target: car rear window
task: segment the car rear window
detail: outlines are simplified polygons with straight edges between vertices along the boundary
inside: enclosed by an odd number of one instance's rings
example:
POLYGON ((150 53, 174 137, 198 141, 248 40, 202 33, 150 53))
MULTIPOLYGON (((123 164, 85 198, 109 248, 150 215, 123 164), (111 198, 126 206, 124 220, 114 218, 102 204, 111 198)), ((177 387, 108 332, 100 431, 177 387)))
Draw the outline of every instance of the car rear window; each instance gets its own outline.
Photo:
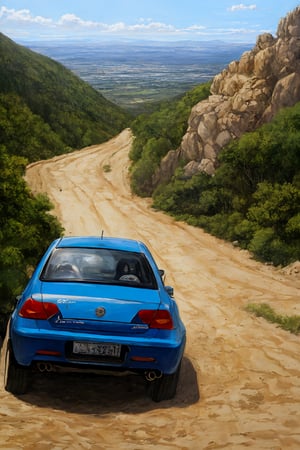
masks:
POLYGON ((83 282, 127 285, 152 289, 157 289, 157 284, 152 270, 145 256, 140 253, 108 249, 82 248, 58 248, 53 251, 44 268, 41 275, 41 280, 46 281, 73 281, 83 282))

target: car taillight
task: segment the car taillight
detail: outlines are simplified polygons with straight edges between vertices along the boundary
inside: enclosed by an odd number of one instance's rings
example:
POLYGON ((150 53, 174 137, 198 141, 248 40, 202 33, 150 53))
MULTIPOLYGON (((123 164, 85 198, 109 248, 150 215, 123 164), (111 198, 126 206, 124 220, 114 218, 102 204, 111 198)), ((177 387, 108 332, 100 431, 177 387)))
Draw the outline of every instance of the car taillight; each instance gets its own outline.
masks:
POLYGON ((143 310, 139 311, 138 316, 142 322, 149 325, 149 328, 162 329, 166 329, 170 330, 173 329, 173 321, 169 311, 165 310, 143 310))
POLYGON ((44 302, 38 301, 30 298, 25 301, 18 315, 24 318, 35 319, 45 320, 49 319, 55 315, 59 312, 59 310, 56 304, 48 302, 44 302))

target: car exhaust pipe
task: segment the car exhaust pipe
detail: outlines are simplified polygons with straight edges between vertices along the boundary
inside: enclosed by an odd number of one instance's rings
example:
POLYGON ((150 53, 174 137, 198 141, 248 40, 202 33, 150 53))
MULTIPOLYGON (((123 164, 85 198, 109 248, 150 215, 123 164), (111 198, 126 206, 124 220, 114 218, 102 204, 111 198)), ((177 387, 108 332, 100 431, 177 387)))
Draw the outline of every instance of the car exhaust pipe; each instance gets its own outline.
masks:
POLYGON ((150 370, 152 371, 147 371, 145 372, 145 376, 146 380, 151 382, 154 381, 154 380, 162 377, 162 372, 160 371, 150 370))
POLYGON ((40 372, 53 372, 54 370, 54 368, 52 364, 50 363, 39 362, 38 364, 37 362, 37 367, 40 372))

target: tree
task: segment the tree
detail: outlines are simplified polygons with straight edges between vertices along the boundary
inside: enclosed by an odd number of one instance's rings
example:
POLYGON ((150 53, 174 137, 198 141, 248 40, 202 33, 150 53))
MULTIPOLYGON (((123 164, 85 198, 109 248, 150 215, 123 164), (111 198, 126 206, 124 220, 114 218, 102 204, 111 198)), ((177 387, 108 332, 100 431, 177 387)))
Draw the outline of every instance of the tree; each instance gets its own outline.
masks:
POLYGON ((5 145, 7 150, 11 154, 25 157, 30 161, 34 161, 42 159, 46 159, 56 154, 61 154, 69 150, 67 146, 63 144, 58 135, 38 116, 33 114, 19 96, 12 94, 0 94, 0 144, 5 145))
POLYGON ((266 228, 270 227, 280 235, 284 236, 288 222, 294 215, 299 213, 300 205, 300 191, 290 183, 285 183, 281 185, 277 183, 274 185, 268 182, 263 182, 258 185, 258 189, 253 195, 254 203, 249 209, 247 215, 250 221, 254 222, 261 228, 266 228))
POLYGON ((0 315, 8 312, 13 305, 15 296, 21 292, 30 275, 30 270, 37 262, 51 241, 61 235, 62 229, 56 218, 48 213, 53 208, 47 197, 43 196, 34 197, 30 192, 23 178, 27 160, 16 156, 10 156, 4 146, 0 146, 0 315))

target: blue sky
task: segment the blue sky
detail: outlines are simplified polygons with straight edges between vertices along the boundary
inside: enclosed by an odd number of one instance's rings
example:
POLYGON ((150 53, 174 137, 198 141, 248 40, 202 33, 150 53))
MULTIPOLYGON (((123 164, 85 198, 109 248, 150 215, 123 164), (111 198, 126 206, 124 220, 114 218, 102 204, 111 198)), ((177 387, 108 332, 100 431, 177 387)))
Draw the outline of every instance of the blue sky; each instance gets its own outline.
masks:
POLYGON ((159 40, 209 40, 220 39, 225 41, 254 43, 258 35, 268 31, 275 36, 279 20, 299 5, 299 1, 287 0, 255 0, 240 3, 233 0, 0 0, 0 31, 9 37, 17 41, 28 40, 63 39, 68 38, 103 40, 121 38, 159 40))

